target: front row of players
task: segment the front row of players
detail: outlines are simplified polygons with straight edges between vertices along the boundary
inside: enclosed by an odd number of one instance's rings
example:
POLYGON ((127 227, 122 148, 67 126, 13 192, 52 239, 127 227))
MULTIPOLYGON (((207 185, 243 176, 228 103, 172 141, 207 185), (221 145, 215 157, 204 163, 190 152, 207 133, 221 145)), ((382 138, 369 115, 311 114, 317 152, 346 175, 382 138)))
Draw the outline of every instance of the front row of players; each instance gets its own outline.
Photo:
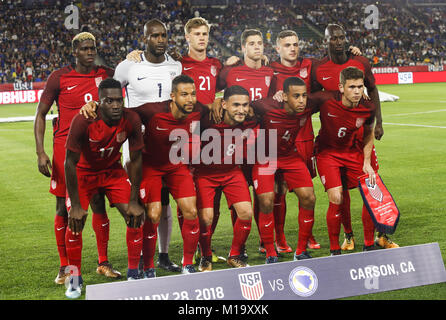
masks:
MULTIPOLYGON (((97 116, 87 119, 78 114, 73 120, 66 144, 67 150, 65 166, 68 197, 69 219, 66 239, 69 264, 75 266, 66 295, 72 298, 80 297, 82 285, 81 269, 82 231, 91 197, 101 189, 123 216, 127 224, 128 280, 138 278, 138 262, 142 251, 144 262, 144 278, 155 277, 154 258, 161 205, 160 186, 165 183, 183 215, 179 219, 183 242, 183 273, 194 273, 193 256, 199 242, 202 256, 199 266, 200 271, 212 271, 211 241, 215 191, 222 188, 229 206, 235 210, 237 216, 233 218, 233 239, 227 263, 235 268, 247 266, 243 250, 250 232, 253 213, 249 185, 253 186, 259 202, 258 230, 266 252, 266 263, 274 263, 278 261, 274 243, 274 178, 279 173, 290 191, 294 191, 299 200, 298 229, 298 241, 294 256, 295 260, 311 258, 307 246, 314 222, 315 197, 311 175, 306 164, 296 151, 295 141, 300 130, 315 112, 320 112, 321 126, 315 147, 318 172, 329 199, 327 219, 331 255, 340 254, 339 239, 343 188, 356 188, 358 177, 366 173, 374 182, 375 172, 370 163, 370 156, 373 144, 374 105, 362 99, 364 88, 364 73, 353 66, 341 71, 339 92, 319 92, 308 96, 305 82, 297 77, 290 77, 284 81, 282 103, 270 98, 250 102, 249 92, 237 85, 225 89, 222 105, 224 111, 221 124, 211 120, 209 108, 196 102, 194 79, 182 74, 173 80, 171 100, 158 103, 148 103, 131 110, 124 108, 120 83, 110 78, 102 81, 99 87, 99 106, 92 102, 83 107, 84 112, 97 116), (219 133, 222 142, 219 160, 212 156, 213 161, 202 161, 195 165, 192 156, 201 155, 206 148, 206 142, 196 145, 205 129, 211 129, 219 133), (125 140, 129 140, 131 163, 127 174, 121 166, 119 149, 125 140), (259 142, 261 132, 265 132, 263 145, 266 162, 249 156, 251 148, 259 142), (186 133, 186 143, 181 139, 171 141, 172 130, 181 129, 186 133), (183 152, 186 147, 189 159, 173 163, 171 155, 183 152), (364 131, 364 143, 359 147, 355 138, 360 129, 364 131), (238 128, 242 134, 238 138, 232 133, 238 128), (141 123, 146 129, 141 133, 141 123), (228 144, 227 133, 232 142, 228 144)), ((364 250, 373 249, 374 224, 369 215, 363 209, 364 250)))

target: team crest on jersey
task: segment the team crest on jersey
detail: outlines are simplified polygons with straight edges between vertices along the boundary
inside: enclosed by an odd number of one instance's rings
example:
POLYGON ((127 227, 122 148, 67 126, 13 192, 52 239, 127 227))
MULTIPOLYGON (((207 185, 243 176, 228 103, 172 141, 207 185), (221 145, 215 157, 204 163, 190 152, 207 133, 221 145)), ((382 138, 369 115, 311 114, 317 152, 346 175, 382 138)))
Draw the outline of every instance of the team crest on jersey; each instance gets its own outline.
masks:
POLYGON ((96 77, 95 79, 95 83, 98 88, 99 86, 102 81, 102 77, 96 77))
POLYGON ((266 86, 268 86, 269 88, 271 81, 271 76, 265 76, 265 82, 266 86))
POLYGON ((122 132, 117 133, 116 137, 117 143, 123 143, 125 141, 126 137, 126 132, 124 131, 120 131, 122 132))
POLYGON ((260 272, 253 272, 251 273, 244 273, 238 275, 241 291, 243 297, 248 300, 258 300, 262 298, 264 294, 264 290, 260 272))
POLYGON ((173 80, 176 76, 177 75, 176 72, 172 72, 174 71, 170 72, 171 79, 173 80))
POLYGON ((307 78, 308 74, 308 72, 307 68, 304 68, 300 70, 299 75, 301 78, 307 78))
POLYGON ((216 66, 212 65, 210 69, 211 74, 215 77, 217 74, 217 70, 216 66))
POLYGON ((364 118, 357 118, 356 121, 356 127, 359 128, 364 124, 365 120, 364 118))

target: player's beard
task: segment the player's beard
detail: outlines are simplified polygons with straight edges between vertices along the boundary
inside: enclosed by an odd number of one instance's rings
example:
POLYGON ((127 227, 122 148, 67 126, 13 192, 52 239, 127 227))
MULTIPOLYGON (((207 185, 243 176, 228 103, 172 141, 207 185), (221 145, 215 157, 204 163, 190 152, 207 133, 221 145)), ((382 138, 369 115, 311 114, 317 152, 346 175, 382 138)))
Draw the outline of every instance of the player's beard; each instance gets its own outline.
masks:
POLYGON ((179 105, 176 101, 175 103, 176 107, 184 114, 188 114, 192 113, 193 109, 193 105, 192 107, 189 112, 183 105, 179 105))

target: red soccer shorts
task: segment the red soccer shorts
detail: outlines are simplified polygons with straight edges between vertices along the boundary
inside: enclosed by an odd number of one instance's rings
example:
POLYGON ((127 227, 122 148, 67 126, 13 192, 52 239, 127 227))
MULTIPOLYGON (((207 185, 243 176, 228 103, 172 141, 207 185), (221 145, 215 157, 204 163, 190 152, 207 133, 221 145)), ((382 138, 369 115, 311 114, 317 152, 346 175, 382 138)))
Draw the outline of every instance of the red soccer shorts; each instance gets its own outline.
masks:
POLYGON ((192 175, 188 167, 184 164, 174 165, 170 165, 164 166, 153 166, 143 165, 143 175, 140 190, 140 196, 143 202, 143 203, 160 202, 161 200, 161 189, 164 181, 166 187, 168 188, 174 199, 177 199, 196 196, 195 186, 192 175))
POLYGON ((251 198, 248 184, 240 168, 237 167, 229 171, 223 171, 211 173, 207 171, 206 173, 195 171, 194 177, 195 185, 197 189, 197 209, 212 208, 214 207, 214 199, 216 188, 221 187, 224 193, 228 203, 228 207, 231 207, 233 204, 246 201, 251 202, 251 198))
POLYGON ((252 175, 256 194, 261 194, 269 192, 274 192, 274 181, 276 170, 283 174, 282 175, 287 184, 289 191, 291 191, 296 188, 307 187, 313 187, 312 179, 309 171, 304 161, 299 157, 291 157, 287 158, 280 158, 275 162, 271 162, 267 164, 254 164, 252 175))
POLYGON ((316 156, 317 162, 317 168, 321 181, 325 188, 325 191, 332 188, 342 186, 341 175, 346 178, 347 189, 352 189, 358 187, 358 180, 359 176, 364 175, 363 169, 364 159, 363 154, 359 152, 344 152, 340 153, 331 151, 331 152, 324 151, 316 156))
MULTIPOLYGON (((80 202, 83 209, 88 210, 91 197, 95 194, 97 194, 99 189, 103 190, 108 199, 111 204, 124 203, 128 203, 130 199, 131 185, 126 172, 122 169, 116 169, 104 170, 99 173, 95 173, 91 174, 84 171, 77 170, 78 182, 78 189, 80 202)), ((66 204, 68 211, 71 206, 71 201, 66 193, 66 204)))
POLYGON ((314 155, 314 141, 312 140, 308 140, 306 141, 297 141, 296 140, 295 145, 299 154, 304 160, 307 166, 311 176, 313 178, 317 175, 316 172, 315 160, 314 155))
POLYGON ((53 150, 52 167, 50 187, 49 192, 56 196, 56 197, 60 197, 64 198, 66 195, 66 189, 64 169, 65 155, 66 157, 65 141, 54 141, 53 146, 53 150))

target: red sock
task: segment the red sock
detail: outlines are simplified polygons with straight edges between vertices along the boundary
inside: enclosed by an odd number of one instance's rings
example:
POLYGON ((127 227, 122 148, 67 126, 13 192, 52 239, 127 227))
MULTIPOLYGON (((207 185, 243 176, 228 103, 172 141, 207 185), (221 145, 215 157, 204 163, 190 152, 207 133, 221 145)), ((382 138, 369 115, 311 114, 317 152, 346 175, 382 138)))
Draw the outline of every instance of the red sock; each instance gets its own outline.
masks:
POLYGON ((200 230, 198 217, 192 220, 184 219, 182 231, 183 245, 183 266, 193 264, 193 256, 197 247, 200 234, 200 230))
POLYGON ((110 225, 107 213, 93 213, 92 217, 92 221, 93 229, 96 235, 96 239, 98 255, 98 260, 99 264, 105 261, 108 261, 108 256, 107 252, 108 246, 110 225))
POLYGON ((201 255, 207 257, 212 256, 211 246, 212 226, 210 225, 208 226, 200 225, 200 231, 199 242, 201 251, 201 255))
POLYGON ((340 249, 339 241, 339 237, 341 221, 341 205, 337 205, 330 202, 327 212, 326 218, 329 237, 330 243, 330 250, 336 250, 340 249))
POLYGON ((183 215, 179 207, 177 205, 177 216, 179 224, 180 231, 181 229, 182 231, 182 227, 184 219, 183 215))
POLYGON ((260 236, 266 250, 266 257, 273 256, 278 256, 274 247, 274 217, 272 212, 266 213, 259 212, 259 221, 258 225, 260 232, 260 236))
POLYGON ((276 243, 281 247, 285 247, 287 243, 284 231, 284 226, 286 214, 286 194, 280 194, 276 193, 275 195, 273 212, 274 216, 275 232, 276 243))
POLYGON ((231 220, 233 228, 234 228, 235 225, 237 220, 238 220, 238 217, 235 209, 231 206, 230 211, 231 216, 231 220))
POLYGON ((143 244, 143 225, 139 228, 133 228, 127 227, 126 234, 126 239, 128 254, 128 269, 138 269, 140 259, 140 255, 142 250, 143 244))
POLYGON ((352 233, 351 215, 350 204, 350 197, 349 190, 347 189, 343 189, 343 202, 341 206, 341 210, 342 214, 341 222, 343 226, 345 234, 346 233, 352 233))
POLYGON ((312 234, 312 230, 314 223, 314 210, 309 210, 299 207, 298 222, 299 226, 298 237, 298 242, 296 251, 296 255, 298 255, 305 251, 306 251, 307 243, 309 239, 312 234))
POLYGON ((143 226, 143 242, 142 249, 143 253, 144 269, 145 270, 149 268, 154 268, 154 257, 156 249, 157 239, 157 230, 159 223, 152 223, 151 219, 146 219, 143 226))
POLYGON ((374 237, 375 227, 372 219, 365 205, 363 205, 362 212, 362 219, 364 234, 364 245, 366 246, 370 246, 374 244, 374 237))
POLYGON ((83 242, 82 241, 82 233, 75 235, 67 228, 65 237, 66 249, 69 265, 73 267, 71 268, 73 276, 81 275, 81 262, 83 242))
POLYGON ((250 232, 251 228, 252 220, 245 220, 237 219, 233 229, 233 239, 231 248, 229 256, 237 256, 241 254, 241 249, 244 244, 245 244, 250 232))
POLYGON ((60 261, 60 266, 67 266, 68 264, 68 260, 66 251, 65 238, 66 231, 68 222, 68 217, 64 217, 57 215, 56 214, 54 222, 54 226, 57 248, 58 252, 60 261))

